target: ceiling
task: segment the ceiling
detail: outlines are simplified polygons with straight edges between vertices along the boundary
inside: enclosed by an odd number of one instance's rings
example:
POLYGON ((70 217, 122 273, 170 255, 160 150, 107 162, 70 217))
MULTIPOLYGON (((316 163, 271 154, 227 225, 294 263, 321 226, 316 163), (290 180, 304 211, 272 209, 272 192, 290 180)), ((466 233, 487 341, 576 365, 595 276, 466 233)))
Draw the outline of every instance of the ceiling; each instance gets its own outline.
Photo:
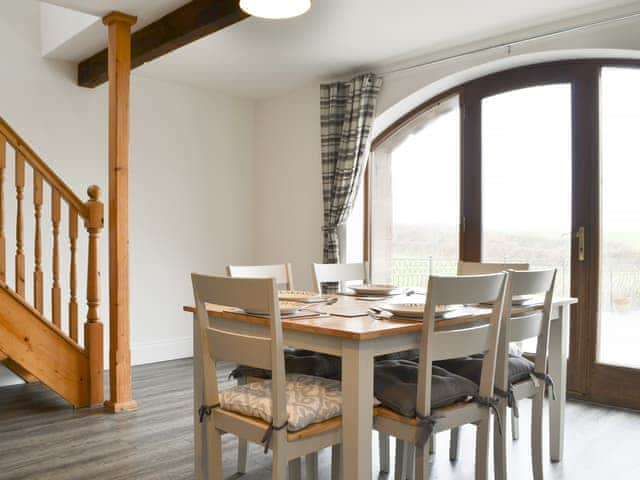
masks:
MULTIPOLYGON (((455 46, 610 8, 633 4, 640 6, 638 1, 618 0, 446 0, 313 0, 312 9, 302 17, 286 20, 268 20, 250 18, 139 67, 135 74, 184 83, 254 98, 267 98, 316 80, 335 77, 388 63, 395 59, 432 53, 455 46)), ((46 0, 52 3, 98 15, 116 9, 141 17, 137 28, 188 2, 176 0, 46 0)), ((104 28, 85 32, 57 52, 57 58, 79 62, 97 50, 96 45, 106 45, 104 28)))

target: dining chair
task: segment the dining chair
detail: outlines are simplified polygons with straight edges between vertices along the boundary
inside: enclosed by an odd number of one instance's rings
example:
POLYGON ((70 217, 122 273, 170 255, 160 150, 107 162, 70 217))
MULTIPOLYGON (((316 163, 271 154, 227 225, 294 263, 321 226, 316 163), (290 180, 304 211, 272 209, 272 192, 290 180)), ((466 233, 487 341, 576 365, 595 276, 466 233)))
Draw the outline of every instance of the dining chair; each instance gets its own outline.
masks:
POLYGON ((199 420, 206 423, 206 434, 211 444, 209 467, 214 479, 222 479, 222 452, 221 435, 231 433, 247 441, 264 444, 265 454, 269 448, 273 451, 272 479, 286 479, 288 469, 290 478, 299 478, 300 457, 341 442, 341 414, 342 404, 340 381, 298 374, 285 374, 283 338, 279 305, 275 280, 260 278, 232 278, 191 274, 202 345, 202 357, 205 404, 198 407, 199 420), (271 379, 237 386, 220 391, 216 367, 216 359, 240 363, 272 371, 271 379), (204 304, 210 304, 268 313, 269 325, 267 335, 246 334, 246 326, 239 320, 222 320, 209 315, 204 304))
MULTIPOLYGON (((552 298, 555 284, 556 270, 509 271, 498 350, 498 358, 496 370, 495 390, 500 398, 499 412, 505 416, 508 406, 517 414, 519 401, 525 399, 533 399, 531 425, 531 444, 532 466, 535 480, 541 480, 543 476, 542 454, 543 405, 544 395, 548 385, 553 394, 553 380, 547 374, 547 364, 552 298), (537 345, 534 364, 527 360, 522 361, 509 354, 509 343, 537 338, 537 345), (527 302, 534 304, 526 309, 514 304, 523 298, 544 296, 541 305, 535 298, 527 302)), ((479 359, 475 358, 456 359, 453 364, 444 364, 448 370, 476 382, 479 380, 479 359)), ((496 477, 500 479, 506 478, 507 468, 506 450, 507 452, 506 431, 501 436, 495 431, 494 446, 496 477)))
POLYGON ((368 278, 368 262, 361 263, 335 264, 327 264, 313 263, 314 283, 317 292, 322 292, 322 284, 328 283, 341 282, 340 288, 344 288, 344 282, 353 281, 360 281, 367 284, 368 278))
MULTIPOLYGON (((396 437, 396 466, 402 464, 411 451, 415 449, 415 477, 423 480, 429 477, 429 444, 434 433, 447 430, 471 423, 477 425, 475 479, 488 479, 488 455, 491 412, 499 404, 493 396, 498 338, 505 290, 506 273, 488 275, 447 277, 430 276, 423 320, 418 363, 402 360, 391 360, 375 364, 375 396, 383 405, 375 409, 374 428, 380 432, 396 437), (447 329, 435 329, 437 306, 486 303, 489 310, 488 321, 447 329), (466 356, 483 352, 480 385, 433 365, 433 361, 466 356)), ((396 479, 404 479, 401 469, 396 469, 396 479)))
POLYGON ((227 265, 226 272, 229 277, 271 278, 275 278, 278 289, 290 290, 294 290, 292 267, 290 263, 284 264, 247 266, 231 265, 227 265))
POLYGON ((475 262, 459 261, 457 268, 457 275, 472 275, 489 274, 503 272, 510 270, 515 270, 520 271, 525 270, 529 270, 529 263, 497 263, 475 262))
MULTIPOLYGON (((457 269, 458 275, 468 275, 487 274, 503 272, 510 270, 515 270, 520 271, 529 270, 530 267, 528 263, 496 263, 459 261, 457 269)), ((454 461, 457 459, 458 445, 458 438, 459 430, 456 429, 451 432, 450 443, 450 460, 454 461)), ((513 440, 519 440, 519 420, 517 415, 517 411, 511 410, 511 432, 513 440)))

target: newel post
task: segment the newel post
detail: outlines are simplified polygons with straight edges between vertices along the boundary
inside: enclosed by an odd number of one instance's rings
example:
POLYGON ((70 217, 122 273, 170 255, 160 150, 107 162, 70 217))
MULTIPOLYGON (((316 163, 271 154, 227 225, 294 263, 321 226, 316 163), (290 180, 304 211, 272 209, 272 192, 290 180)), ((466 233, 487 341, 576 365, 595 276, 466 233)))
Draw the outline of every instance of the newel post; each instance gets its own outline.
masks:
POLYGON ((89 199, 86 204, 88 214, 84 224, 89 234, 88 247, 87 292, 87 303, 88 307, 87 318, 84 329, 84 339, 89 361, 89 369, 90 405, 102 403, 104 399, 104 388, 103 325, 100 321, 98 309, 100 303, 99 280, 100 274, 99 270, 98 241, 100 233, 104 226, 104 204, 99 200, 100 188, 94 185, 88 188, 89 199))

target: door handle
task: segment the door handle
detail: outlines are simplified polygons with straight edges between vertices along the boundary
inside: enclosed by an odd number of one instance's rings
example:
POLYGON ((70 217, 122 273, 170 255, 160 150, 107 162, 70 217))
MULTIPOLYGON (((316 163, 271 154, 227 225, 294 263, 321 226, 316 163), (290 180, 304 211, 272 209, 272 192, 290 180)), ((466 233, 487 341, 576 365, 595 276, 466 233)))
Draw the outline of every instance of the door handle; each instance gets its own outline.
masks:
POLYGON ((582 262, 584 262, 585 258, 585 228, 582 226, 580 226, 575 236, 578 240, 578 260, 582 262))

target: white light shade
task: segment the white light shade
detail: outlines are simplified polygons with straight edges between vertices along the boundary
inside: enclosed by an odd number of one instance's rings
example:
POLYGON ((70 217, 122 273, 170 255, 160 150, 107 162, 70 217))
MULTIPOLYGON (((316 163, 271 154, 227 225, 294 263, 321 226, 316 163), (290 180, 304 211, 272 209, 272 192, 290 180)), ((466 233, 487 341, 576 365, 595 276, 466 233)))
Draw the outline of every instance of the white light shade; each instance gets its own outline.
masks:
POLYGON ((253 16, 270 19, 280 19, 298 16, 308 11, 311 5, 311 0, 240 0, 240 5, 241 9, 253 16))

